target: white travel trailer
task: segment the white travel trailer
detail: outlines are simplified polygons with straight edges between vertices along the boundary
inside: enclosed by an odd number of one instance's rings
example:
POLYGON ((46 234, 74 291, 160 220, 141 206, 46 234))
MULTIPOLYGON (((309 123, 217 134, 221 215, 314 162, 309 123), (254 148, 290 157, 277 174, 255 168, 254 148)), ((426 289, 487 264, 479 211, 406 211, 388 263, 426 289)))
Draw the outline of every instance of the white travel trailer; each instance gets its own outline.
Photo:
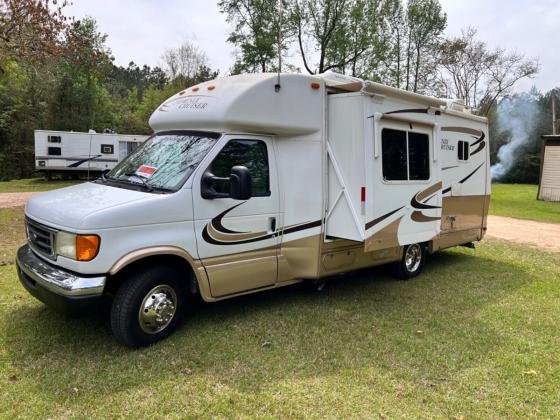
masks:
POLYGON ((100 180, 31 197, 25 209, 28 243, 18 251, 17 265, 22 285, 39 300, 64 309, 84 309, 108 297, 111 301, 111 328, 119 340, 129 346, 147 345, 165 337, 175 328, 194 293, 210 302, 307 280, 318 281, 336 274, 392 262, 399 278, 418 276, 429 253, 457 245, 469 245, 485 236, 490 189, 487 121, 454 102, 429 97, 330 73, 313 76, 293 74, 250 74, 222 78, 185 89, 164 102, 149 119, 156 134, 100 180))
POLYGON ((141 135, 130 135, 110 133, 94 133, 35 130, 35 166, 37 171, 43 173, 48 177, 54 174, 61 174, 98 173, 112 169, 115 165, 138 147, 149 136, 141 135))

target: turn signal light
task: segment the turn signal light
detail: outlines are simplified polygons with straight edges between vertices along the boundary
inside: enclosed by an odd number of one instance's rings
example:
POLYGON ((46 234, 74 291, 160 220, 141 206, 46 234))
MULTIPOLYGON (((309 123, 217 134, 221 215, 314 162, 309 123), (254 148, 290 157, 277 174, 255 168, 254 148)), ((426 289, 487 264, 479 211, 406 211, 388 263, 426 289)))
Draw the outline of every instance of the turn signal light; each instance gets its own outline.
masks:
POLYGON ((100 238, 96 235, 76 235, 76 259, 79 261, 90 261, 95 258, 99 250, 100 238))
POLYGON ((315 90, 319 89, 320 87, 320 83, 316 82, 312 82, 311 84, 311 88, 315 90))

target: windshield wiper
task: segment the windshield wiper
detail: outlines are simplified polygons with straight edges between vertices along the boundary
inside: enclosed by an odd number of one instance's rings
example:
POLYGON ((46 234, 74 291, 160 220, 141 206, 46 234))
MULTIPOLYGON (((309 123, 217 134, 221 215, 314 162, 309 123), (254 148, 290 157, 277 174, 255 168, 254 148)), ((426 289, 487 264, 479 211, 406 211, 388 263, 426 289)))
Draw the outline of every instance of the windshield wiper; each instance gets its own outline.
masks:
MULTIPOLYGON (((123 175, 130 177, 134 177, 140 180, 145 189, 150 192, 154 189, 144 178, 140 176, 135 173, 132 173, 128 172, 130 173, 126 173, 123 175)), ((135 183, 131 181, 129 181, 127 182, 133 183, 135 183)))

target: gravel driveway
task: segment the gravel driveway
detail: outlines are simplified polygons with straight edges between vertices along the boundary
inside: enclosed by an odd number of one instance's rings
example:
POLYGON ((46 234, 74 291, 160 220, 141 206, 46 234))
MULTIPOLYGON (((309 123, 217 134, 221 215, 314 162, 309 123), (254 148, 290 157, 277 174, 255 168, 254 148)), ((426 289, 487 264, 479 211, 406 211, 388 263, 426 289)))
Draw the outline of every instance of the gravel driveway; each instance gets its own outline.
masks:
POLYGON ((20 207, 25 205, 29 197, 30 197, 38 192, 21 192, 17 193, 0 193, 0 208, 20 207))

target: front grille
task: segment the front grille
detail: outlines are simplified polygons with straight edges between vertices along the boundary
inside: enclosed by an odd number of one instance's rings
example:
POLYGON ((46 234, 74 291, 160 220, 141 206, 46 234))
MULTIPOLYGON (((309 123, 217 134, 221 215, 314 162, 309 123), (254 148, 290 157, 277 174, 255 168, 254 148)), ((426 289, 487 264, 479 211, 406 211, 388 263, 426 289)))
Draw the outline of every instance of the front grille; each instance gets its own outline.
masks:
POLYGON ((54 258, 55 242, 56 231, 26 217, 26 229, 28 241, 31 247, 36 251, 50 258, 54 258))

